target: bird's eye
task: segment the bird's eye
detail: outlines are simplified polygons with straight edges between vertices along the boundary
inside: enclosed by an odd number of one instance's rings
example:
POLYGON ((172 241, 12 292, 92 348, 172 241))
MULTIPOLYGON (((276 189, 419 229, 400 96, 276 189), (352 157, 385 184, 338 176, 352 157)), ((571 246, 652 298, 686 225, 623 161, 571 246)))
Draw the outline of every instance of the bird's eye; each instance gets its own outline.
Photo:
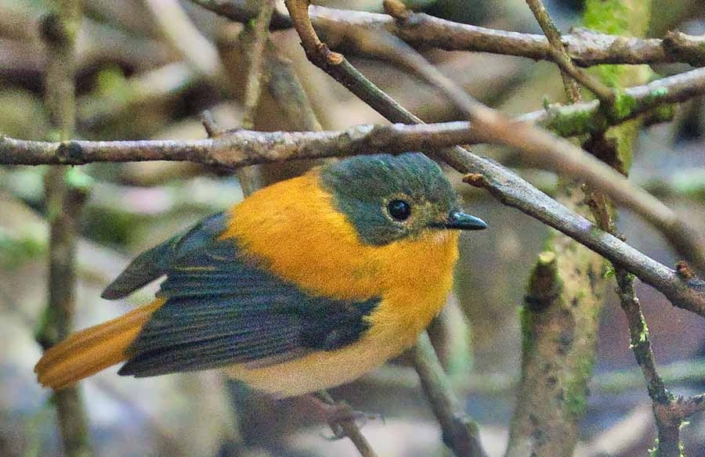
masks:
POLYGON ((391 217, 398 221, 403 221, 409 218, 411 214, 411 208, 410 204, 405 201, 401 200, 392 200, 387 204, 387 209, 391 217))

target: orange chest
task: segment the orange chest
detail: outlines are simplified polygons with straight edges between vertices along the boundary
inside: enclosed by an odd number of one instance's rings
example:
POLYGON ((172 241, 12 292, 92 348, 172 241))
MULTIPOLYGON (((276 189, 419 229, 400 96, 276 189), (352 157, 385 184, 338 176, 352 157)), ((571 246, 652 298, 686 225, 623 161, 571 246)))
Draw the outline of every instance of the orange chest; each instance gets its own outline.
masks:
POLYGON ((363 300, 388 297, 392 303, 416 302, 443 302, 452 283, 452 275, 457 256, 457 233, 446 231, 431 231, 413 239, 407 239, 381 246, 374 246, 361 243, 354 229, 342 214, 334 210, 330 195, 320 189, 315 175, 307 175, 266 188, 253 195, 236 207, 228 230, 222 237, 235 237, 245 253, 263 261, 265 267, 278 277, 293 283, 311 294, 346 300, 363 300))

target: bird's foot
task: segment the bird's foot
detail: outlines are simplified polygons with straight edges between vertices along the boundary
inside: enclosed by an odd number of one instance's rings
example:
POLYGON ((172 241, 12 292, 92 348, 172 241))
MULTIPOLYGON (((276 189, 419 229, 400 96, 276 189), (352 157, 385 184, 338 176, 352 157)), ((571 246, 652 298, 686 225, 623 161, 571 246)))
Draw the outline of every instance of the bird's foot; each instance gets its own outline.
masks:
POLYGON ((370 420, 380 420, 384 422, 384 417, 379 414, 375 414, 357 411, 352 409, 346 402, 342 401, 335 402, 327 393, 316 393, 308 396, 321 415, 323 419, 330 427, 333 432, 333 436, 326 436, 325 438, 331 440, 346 438, 349 434, 345 428, 352 426, 357 428, 361 428, 370 420))

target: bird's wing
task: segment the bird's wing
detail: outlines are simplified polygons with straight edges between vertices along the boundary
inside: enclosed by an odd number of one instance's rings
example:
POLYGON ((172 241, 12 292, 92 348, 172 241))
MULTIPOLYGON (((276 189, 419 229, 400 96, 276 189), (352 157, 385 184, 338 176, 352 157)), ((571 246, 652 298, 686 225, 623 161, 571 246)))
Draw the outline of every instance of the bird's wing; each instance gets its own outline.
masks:
POLYGON ((226 229, 228 217, 227 213, 218 213, 202 220, 193 227, 146 251, 133 260, 130 264, 102 293, 102 298, 113 300, 122 298, 164 275, 175 260, 182 257, 191 251, 201 249, 213 242, 226 229))
POLYGON ((200 249, 190 251, 171 263, 166 272, 167 276, 158 295, 166 300, 165 304, 155 312, 131 347, 131 355, 119 374, 142 377, 184 371, 207 369, 233 364, 265 365, 302 356, 313 351, 333 350, 354 343, 364 334, 368 326, 366 318, 375 308, 380 300, 346 301, 313 296, 303 291, 293 284, 276 277, 263 268, 242 257, 233 240, 215 240, 200 249))

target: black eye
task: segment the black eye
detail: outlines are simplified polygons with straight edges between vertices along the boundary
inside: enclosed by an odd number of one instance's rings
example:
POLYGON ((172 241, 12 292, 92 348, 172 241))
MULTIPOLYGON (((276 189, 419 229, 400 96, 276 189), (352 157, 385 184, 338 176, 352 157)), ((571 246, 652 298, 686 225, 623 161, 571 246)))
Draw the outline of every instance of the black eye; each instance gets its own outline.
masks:
POLYGON ((411 206, 406 202, 402 200, 393 200, 387 204, 387 209, 392 218, 399 221, 403 221, 409 218, 411 214, 411 206))

